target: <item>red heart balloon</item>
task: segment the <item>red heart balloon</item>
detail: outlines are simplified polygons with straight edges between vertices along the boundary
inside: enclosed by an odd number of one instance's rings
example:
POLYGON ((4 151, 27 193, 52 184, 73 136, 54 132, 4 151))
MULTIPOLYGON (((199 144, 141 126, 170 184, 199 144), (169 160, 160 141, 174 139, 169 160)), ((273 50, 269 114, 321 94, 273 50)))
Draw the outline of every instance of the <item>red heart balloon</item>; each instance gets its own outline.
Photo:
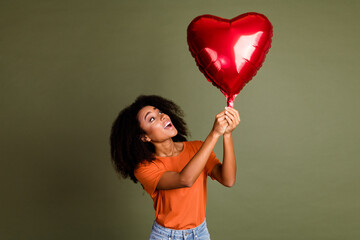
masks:
POLYGON ((261 67, 267 53, 271 45, 272 31, 272 25, 264 15, 252 12, 240 15, 230 20, 211 15, 204 15, 196 17, 189 25, 187 31, 187 38, 189 49, 197 64, 200 70, 213 85, 219 88, 226 97, 228 106, 233 106, 235 97, 257 72, 257 70, 261 67))

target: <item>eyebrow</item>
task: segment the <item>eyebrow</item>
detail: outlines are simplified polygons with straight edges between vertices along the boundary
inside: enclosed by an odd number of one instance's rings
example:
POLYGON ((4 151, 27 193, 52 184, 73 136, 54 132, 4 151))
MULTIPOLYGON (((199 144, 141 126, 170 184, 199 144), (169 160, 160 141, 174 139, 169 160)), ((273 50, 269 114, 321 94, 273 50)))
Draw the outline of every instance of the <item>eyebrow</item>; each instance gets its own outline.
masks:
MULTIPOLYGON (((151 111, 147 112, 144 118, 145 121, 147 116, 147 115, 151 113, 151 111)), ((155 107, 152 109, 156 110, 158 108, 155 107)))

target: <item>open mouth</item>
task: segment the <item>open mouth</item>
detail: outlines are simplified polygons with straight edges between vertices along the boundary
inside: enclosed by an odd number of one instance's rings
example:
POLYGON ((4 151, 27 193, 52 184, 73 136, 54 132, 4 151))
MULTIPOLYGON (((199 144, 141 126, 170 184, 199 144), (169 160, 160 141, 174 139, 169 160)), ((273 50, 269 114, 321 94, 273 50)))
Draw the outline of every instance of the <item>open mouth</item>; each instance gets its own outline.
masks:
POLYGON ((166 123, 164 129, 167 129, 172 127, 173 126, 171 122, 170 121, 166 123))

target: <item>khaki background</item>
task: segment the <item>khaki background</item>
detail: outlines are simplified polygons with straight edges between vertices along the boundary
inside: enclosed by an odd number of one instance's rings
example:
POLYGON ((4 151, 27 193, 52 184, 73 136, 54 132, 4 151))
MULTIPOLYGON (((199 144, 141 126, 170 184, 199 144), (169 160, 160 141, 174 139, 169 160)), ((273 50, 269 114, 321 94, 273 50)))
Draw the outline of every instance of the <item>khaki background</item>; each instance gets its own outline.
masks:
MULTIPOLYGON (((215 114, 223 109, 226 101, 220 91, 207 82, 196 66, 187 48, 186 29, 191 20, 198 15, 209 14, 230 18, 246 12, 253 11, 265 14, 275 27, 272 46, 263 66, 255 77, 236 98, 235 107, 239 110, 242 120, 234 135, 238 166, 237 184, 230 190, 209 179, 207 221, 213 239, 281 240, 318 239, 360 239, 360 138, 359 81, 360 1, 282 1, 266 0, 180 1, 166 0, 140 1, 58 0, 0 1, 0 156, 1 162, 0 239, 148 239, 154 217, 151 198, 140 187, 127 180, 119 180, 111 166, 108 140, 111 124, 120 110, 129 104, 140 94, 159 94, 173 100, 183 108, 193 139, 203 140, 211 128, 215 114)), ((214 152, 221 158, 222 145, 220 141, 214 152)))

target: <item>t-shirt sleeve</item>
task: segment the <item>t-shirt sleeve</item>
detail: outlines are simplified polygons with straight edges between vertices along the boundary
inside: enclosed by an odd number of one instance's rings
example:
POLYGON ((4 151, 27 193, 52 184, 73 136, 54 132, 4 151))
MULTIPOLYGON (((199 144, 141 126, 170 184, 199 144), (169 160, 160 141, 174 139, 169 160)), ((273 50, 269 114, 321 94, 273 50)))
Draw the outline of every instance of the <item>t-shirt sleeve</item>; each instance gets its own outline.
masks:
POLYGON ((146 192, 150 194, 151 198, 157 192, 156 189, 158 183, 161 177, 166 170, 162 166, 157 164, 153 162, 149 163, 143 163, 138 166, 135 170, 134 172, 135 176, 137 179, 143 186, 146 192))

